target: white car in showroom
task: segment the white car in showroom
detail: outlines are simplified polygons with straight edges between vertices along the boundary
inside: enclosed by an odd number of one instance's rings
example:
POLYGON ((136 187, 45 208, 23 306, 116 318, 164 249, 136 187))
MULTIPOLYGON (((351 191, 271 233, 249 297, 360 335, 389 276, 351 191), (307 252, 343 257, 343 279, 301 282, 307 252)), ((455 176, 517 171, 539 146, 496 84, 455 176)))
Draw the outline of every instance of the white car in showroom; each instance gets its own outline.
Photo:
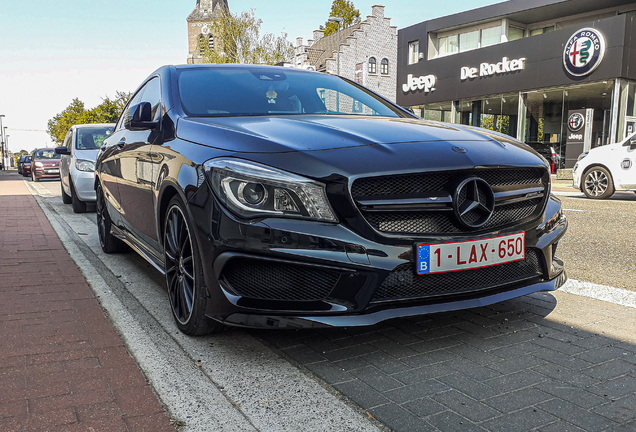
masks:
POLYGON ((573 178, 574 186, 582 191, 588 198, 597 199, 609 198, 617 190, 636 191, 636 133, 621 142, 594 148, 587 153, 582 153, 573 169, 573 178))
POLYGON ((94 179, 95 161, 99 150, 104 140, 112 134, 116 124, 106 123, 108 124, 91 124, 75 125, 71 127, 65 138, 63 145, 55 149, 56 153, 61 155, 60 168, 61 190, 62 199, 65 204, 72 204, 74 213, 82 213, 86 211, 86 204, 96 202, 96 196, 94 188, 94 179))

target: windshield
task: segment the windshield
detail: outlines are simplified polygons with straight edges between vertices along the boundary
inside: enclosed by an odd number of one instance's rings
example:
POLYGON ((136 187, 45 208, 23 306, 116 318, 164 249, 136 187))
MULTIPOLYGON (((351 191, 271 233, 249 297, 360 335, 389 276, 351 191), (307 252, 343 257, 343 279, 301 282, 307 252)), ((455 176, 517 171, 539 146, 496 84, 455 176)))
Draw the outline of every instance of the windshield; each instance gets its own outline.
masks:
POLYGON ((93 128, 78 128, 77 132, 76 149, 81 150, 92 150, 99 149, 102 145, 104 140, 113 133, 114 127, 95 127, 93 128))
POLYGON ((182 105, 186 115, 200 117, 261 115, 332 114, 366 115, 392 117, 407 116, 398 109, 367 91, 335 76, 318 73, 309 73, 286 68, 242 67, 223 67, 216 69, 188 69, 181 71, 178 82, 182 105))
POLYGON ((54 149, 42 149, 38 150, 35 150, 34 155, 35 159, 60 159, 60 155, 55 153, 54 149))

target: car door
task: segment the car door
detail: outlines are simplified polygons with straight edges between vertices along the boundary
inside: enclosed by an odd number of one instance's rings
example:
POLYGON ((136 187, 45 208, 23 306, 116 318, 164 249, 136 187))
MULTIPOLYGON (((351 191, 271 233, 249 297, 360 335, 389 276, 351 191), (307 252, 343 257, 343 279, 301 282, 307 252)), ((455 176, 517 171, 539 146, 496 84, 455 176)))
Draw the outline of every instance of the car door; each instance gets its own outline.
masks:
MULTIPOLYGON (((67 195, 70 195, 70 185, 69 181, 70 177, 71 161, 71 155, 61 155, 59 168, 60 170, 60 178, 63 189, 67 195)), ((66 135, 63 145, 71 152, 73 151, 73 129, 71 129, 66 135)))
POLYGON ((619 166, 615 169, 621 172, 621 179, 620 183, 622 187, 636 190, 636 134, 630 138, 635 141, 633 145, 629 139, 619 147, 619 156, 617 160, 619 166))
MULTIPOLYGON (((157 140, 161 132, 155 129, 145 130, 129 130, 124 127, 118 137, 118 145, 121 149, 119 156, 121 175, 118 180, 121 210, 126 227, 149 253, 158 254, 158 247, 156 225, 154 215, 154 205, 152 176, 153 164, 150 152, 153 142, 157 140)), ((154 77, 146 83, 140 91, 141 95, 134 104, 128 105, 131 107, 139 103, 146 102, 150 103, 153 121, 159 121, 161 114, 161 86, 159 77, 154 77)))

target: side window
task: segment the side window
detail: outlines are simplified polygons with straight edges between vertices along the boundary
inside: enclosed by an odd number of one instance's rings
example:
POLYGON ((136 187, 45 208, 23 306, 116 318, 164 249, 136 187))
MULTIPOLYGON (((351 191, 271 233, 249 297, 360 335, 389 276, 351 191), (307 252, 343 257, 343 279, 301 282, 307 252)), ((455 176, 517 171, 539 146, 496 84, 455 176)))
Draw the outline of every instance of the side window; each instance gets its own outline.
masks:
POLYGON ((151 112, 153 121, 159 121, 161 113, 160 109, 161 105, 161 87, 159 78, 154 78, 147 83, 143 90, 143 95, 140 102, 149 102, 152 107, 151 112))
POLYGON ((116 129, 117 130, 123 129, 125 120, 128 116, 129 111, 132 106, 140 102, 142 96, 144 91, 145 87, 143 87, 132 97, 124 109, 119 119, 117 124, 116 129))
POLYGON ((68 148, 70 150, 72 146, 72 131, 69 131, 66 135, 63 145, 64 146, 68 148))

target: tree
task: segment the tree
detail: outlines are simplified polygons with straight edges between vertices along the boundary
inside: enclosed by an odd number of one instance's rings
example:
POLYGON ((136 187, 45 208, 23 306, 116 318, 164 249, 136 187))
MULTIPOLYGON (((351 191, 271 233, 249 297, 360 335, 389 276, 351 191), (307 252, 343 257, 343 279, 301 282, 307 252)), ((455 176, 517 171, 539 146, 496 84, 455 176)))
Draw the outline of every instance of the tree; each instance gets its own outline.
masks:
POLYGON ((210 33, 214 38, 214 48, 210 48, 205 38, 200 38, 199 47, 202 53, 202 59, 204 63, 229 63, 252 64, 274 64, 292 59, 294 51, 293 46, 287 39, 287 33, 282 33, 278 37, 270 33, 265 34, 261 39, 260 32, 262 20, 256 18, 253 10, 239 14, 233 14, 225 9, 220 11, 220 16, 210 25, 210 33))
POLYGON ((108 97, 104 98, 102 103, 96 107, 90 110, 86 110, 83 102, 76 98, 71 103, 68 107, 48 121, 47 131, 56 144, 61 144, 71 126, 78 124, 101 123, 112 123, 116 122, 132 94, 125 92, 116 92, 116 96, 113 101, 108 97))
MULTIPOLYGON (((352 0, 334 0, 331 7, 330 17, 339 17, 343 19, 342 28, 345 28, 357 24, 361 22, 360 13, 355 7, 352 0)), ((338 23, 327 21, 325 24, 325 36, 338 32, 338 23)))

